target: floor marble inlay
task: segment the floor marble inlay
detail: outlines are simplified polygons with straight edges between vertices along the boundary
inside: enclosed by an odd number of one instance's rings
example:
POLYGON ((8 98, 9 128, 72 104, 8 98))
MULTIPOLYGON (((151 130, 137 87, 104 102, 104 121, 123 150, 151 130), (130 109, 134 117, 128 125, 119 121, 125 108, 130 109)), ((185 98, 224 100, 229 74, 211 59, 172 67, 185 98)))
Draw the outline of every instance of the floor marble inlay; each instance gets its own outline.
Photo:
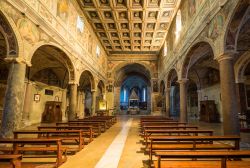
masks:
POLYGON ((120 132, 115 138, 111 144, 108 148, 103 156, 96 165, 95 168, 117 168, 122 152, 128 135, 129 130, 131 126, 133 119, 131 118, 122 126, 122 130, 120 132))

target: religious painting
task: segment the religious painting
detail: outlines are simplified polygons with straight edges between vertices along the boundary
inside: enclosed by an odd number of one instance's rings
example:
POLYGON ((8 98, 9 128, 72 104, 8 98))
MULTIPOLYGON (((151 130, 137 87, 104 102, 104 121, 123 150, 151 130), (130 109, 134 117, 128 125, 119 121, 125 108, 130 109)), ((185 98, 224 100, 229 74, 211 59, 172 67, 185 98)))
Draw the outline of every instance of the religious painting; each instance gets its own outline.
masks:
POLYGON ((20 33, 23 37, 24 39, 33 44, 34 43, 38 41, 40 37, 38 36, 40 36, 39 32, 37 28, 32 22, 25 18, 24 18, 20 20, 19 21, 18 27, 20 32, 20 33))
POLYGON ((189 3, 188 7, 189 5, 189 16, 193 16, 196 12, 196 0, 190 0, 188 1, 189 3))
POLYGON ((65 22, 67 21, 68 17, 69 0, 58 0, 57 5, 57 16, 58 16, 65 22))
POLYGON ((113 92, 113 85, 108 85, 106 88, 107 91, 109 92, 113 92))
POLYGON ((224 16, 221 14, 220 14, 216 16, 214 20, 213 20, 209 26, 208 36, 214 40, 215 39, 219 36, 221 30, 222 30, 224 22, 224 16))
POLYGON ((158 92, 158 82, 157 81, 153 81, 153 92, 158 92))

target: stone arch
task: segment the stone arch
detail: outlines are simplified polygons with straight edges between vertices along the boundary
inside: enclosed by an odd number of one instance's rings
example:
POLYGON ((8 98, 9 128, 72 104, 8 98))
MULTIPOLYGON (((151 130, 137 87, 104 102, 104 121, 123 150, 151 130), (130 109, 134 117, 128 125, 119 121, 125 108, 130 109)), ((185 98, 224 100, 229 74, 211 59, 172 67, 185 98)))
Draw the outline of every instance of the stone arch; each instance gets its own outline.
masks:
POLYGON ((203 58, 209 57, 212 53, 214 59, 214 50, 213 48, 208 41, 200 41, 191 46, 187 52, 187 53, 184 58, 184 60, 182 64, 181 71, 181 78, 187 79, 186 78, 188 77, 188 73, 190 68, 193 65, 199 60, 203 58), (204 53, 202 54, 200 54, 196 52, 200 52, 204 53), (206 51, 204 52, 201 51, 206 51))
POLYGON ((234 10, 229 14, 228 14, 229 16, 226 22, 225 23, 223 38, 223 46, 224 52, 229 51, 237 51, 237 43, 240 31, 243 25, 249 20, 250 10, 250 6, 248 0, 241 0, 243 1, 238 1, 234 6, 234 10))
POLYGON ((161 95, 164 95, 165 89, 165 82, 162 80, 161 79, 160 86, 160 91, 161 95))
POLYGON ((235 79, 237 83, 243 81, 244 81, 244 72, 247 66, 250 62, 250 52, 248 52, 250 51, 246 52, 239 58, 235 64, 235 79))
POLYGON ((105 85, 103 81, 104 80, 99 80, 98 85, 97 86, 101 89, 101 93, 104 94, 105 92, 105 85))
POLYGON ((173 79, 177 77, 178 80, 177 70, 174 68, 173 68, 168 72, 166 82, 166 88, 170 88, 171 87, 171 83, 173 80, 173 79))
POLYGON ((150 76, 152 77, 153 75, 153 71, 151 67, 149 67, 151 66, 147 64, 142 62, 137 61, 133 62, 127 61, 125 61, 119 64, 114 67, 113 68, 112 73, 113 71, 113 78, 116 72, 117 71, 123 68, 124 67, 128 66, 126 65, 138 64, 144 67, 150 72, 150 76))
POLYGON ((80 77, 79 82, 79 86, 81 86, 81 82, 83 81, 87 82, 84 80, 89 80, 91 88, 91 90, 95 90, 96 88, 96 84, 93 74, 92 75, 91 71, 84 69, 86 70, 84 70, 79 74, 81 74, 80 77))
POLYGON ((7 43, 7 57, 19 57, 23 56, 23 43, 22 39, 14 22, 4 11, 0 10, 0 30, 4 36, 7 43))
POLYGON ((54 57, 63 64, 67 69, 69 73, 69 83, 74 83, 76 80, 76 71, 73 62, 69 56, 71 54, 68 52, 63 48, 59 45, 55 43, 50 42, 50 43, 43 42, 39 42, 31 49, 28 57, 28 61, 32 67, 31 62, 31 61, 36 51, 42 47, 51 47, 58 51, 59 52, 63 53, 62 54, 58 54, 54 57))

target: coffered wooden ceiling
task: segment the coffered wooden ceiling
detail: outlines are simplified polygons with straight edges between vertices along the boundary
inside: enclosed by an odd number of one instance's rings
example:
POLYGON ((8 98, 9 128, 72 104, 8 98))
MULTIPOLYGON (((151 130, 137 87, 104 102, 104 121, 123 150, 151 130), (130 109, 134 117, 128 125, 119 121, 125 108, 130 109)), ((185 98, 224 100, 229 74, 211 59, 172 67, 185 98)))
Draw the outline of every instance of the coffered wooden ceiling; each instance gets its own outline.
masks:
POLYGON ((177 8, 179 0, 78 0, 79 3, 83 11, 87 17, 93 28, 107 52, 110 54, 157 54, 161 48, 163 44, 166 37, 169 26, 173 16, 177 8))

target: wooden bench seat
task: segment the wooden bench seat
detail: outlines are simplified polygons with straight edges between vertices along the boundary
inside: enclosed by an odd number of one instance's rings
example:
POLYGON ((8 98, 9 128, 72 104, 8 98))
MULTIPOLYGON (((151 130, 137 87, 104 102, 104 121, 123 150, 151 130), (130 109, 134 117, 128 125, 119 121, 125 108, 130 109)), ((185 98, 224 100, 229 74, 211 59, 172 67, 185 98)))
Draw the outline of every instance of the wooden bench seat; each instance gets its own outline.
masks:
POLYGON ((83 137, 88 138, 89 138, 89 143, 93 141, 93 136, 94 132, 92 130, 92 126, 38 126, 38 128, 37 126, 38 130, 44 130, 42 131, 47 130, 82 130, 82 133, 83 137))
MULTIPOLYGON (((220 168, 228 168, 228 163, 232 163, 235 162, 238 167, 237 168, 247 167, 249 168, 250 166, 250 162, 240 161, 226 161, 229 159, 233 160, 236 159, 238 160, 242 158, 250 158, 250 150, 246 150, 242 151, 238 150, 233 150, 235 151, 181 151, 175 152, 177 151, 160 152, 156 152, 157 159, 157 163, 154 162, 156 168, 162 168, 169 167, 168 160, 164 160, 166 161, 162 162, 162 158, 173 159, 199 159, 203 160, 207 159, 212 163, 209 159, 220 159, 220 168)), ((203 162, 200 165, 198 164, 202 162, 190 161, 188 162, 194 162, 196 167, 200 166, 200 168, 204 167, 203 162)), ((177 168, 181 168, 186 167, 185 164, 181 164, 183 165, 178 165, 178 167, 174 166, 177 168)))
POLYGON ((56 126, 92 126, 92 129, 94 133, 94 135, 98 136, 102 133, 100 132, 105 132, 105 127, 101 125, 101 123, 85 122, 58 122, 57 121, 56 126))
POLYGON ((13 154, 17 154, 22 153, 26 151, 44 151, 44 152, 48 151, 52 151, 56 153, 56 166, 58 167, 62 164, 67 160, 66 153, 67 153, 67 149, 66 147, 62 147, 62 140, 60 139, 54 138, 56 139, 48 138, 50 139, 42 138, 24 138, 16 139, 12 138, 14 139, 0 139, 0 144, 12 144, 12 150, 13 154), (64 159, 63 157, 63 152, 65 155, 64 159))
POLYGON ((83 131, 81 130, 21 130, 17 131, 13 131, 14 137, 16 139, 20 137, 20 135, 35 135, 37 139, 38 138, 59 138, 61 139, 63 144, 67 141, 75 142, 78 147, 79 148, 74 148, 67 146, 68 147, 68 151, 79 151, 83 149, 84 147, 84 142, 83 131))
POLYGON ((150 144, 148 147, 149 153, 149 158, 152 162, 152 158, 153 154, 154 154, 160 150, 162 151, 167 150, 171 150, 169 149, 175 148, 175 150, 183 150, 184 148, 185 147, 189 147, 185 150, 190 150, 189 144, 193 146, 192 150, 204 150, 223 149, 232 149, 237 150, 239 149, 239 145, 240 137, 238 136, 149 136, 150 144), (226 144, 229 142, 227 141, 233 142, 231 146, 231 144, 226 144), (181 147, 182 144, 180 143, 185 143, 181 147), (222 142, 228 142, 226 143, 220 143, 222 142), (173 146, 176 145, 176 148, 173 146))
POLYGON ((12 168, 21 168, 21 165, 22 155, 18 154, 0 154, 0 160, 1 162, 6 161, 10 162, 12 166, 12 168))
MULTIPOLYGON (((176 161, 172 160, 161 160, 161 168, 221 168, 221 161, 210 160, 196 161, 192 161, 180 160, 176 161)), ((250 168, 250 161, 227 161, 227 168, 250 168)), ((158 165, 158 160, 154 161, 154 166, 155 168, 159 168, 158 165)))

